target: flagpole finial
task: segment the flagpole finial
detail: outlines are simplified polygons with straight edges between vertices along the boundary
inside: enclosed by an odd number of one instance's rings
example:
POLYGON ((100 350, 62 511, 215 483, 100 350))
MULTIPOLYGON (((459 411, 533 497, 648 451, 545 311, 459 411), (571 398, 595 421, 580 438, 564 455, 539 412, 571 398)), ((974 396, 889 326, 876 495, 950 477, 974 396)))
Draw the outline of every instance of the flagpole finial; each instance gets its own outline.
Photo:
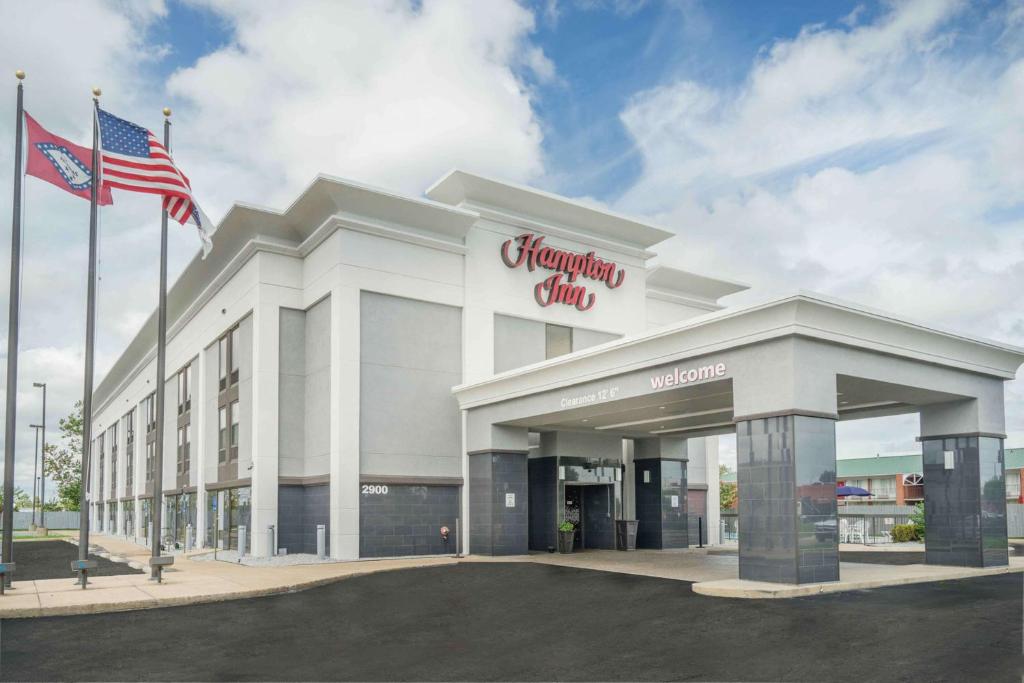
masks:
POLYGON ((172 112, 170 108, 168 107, 164 107, 162 111, 164 116, 169 118, 170 117, 172 112))
POLYGON ((15 75, 18 80, 24 80, 25 76, 25 72, 24 71, 19 69, 15 71, 15 75))
POLYGON ((101 96, 102 92, 100 88, 98 87, 93 87, 92 90, 92 94, 97 98, 101 96))

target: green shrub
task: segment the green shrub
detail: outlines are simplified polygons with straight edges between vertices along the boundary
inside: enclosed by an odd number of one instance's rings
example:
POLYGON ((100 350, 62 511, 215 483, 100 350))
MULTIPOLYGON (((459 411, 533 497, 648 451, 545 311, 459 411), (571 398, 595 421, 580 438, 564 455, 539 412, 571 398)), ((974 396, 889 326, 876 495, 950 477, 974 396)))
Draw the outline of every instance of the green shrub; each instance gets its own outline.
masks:
POLYGON ((911 523, 919 540, 925 538, 925 524, 924 503, 920 502, 915 505, 915 509, 910 516, 911 523))
POLYGON ((913 524, 894 525, 890 532, 893 542, 897 543, 915 541, 919 538, 916 530, 913 524))
POLYGON ((564 521, 558 526, 559 531, 564 532, 570 532, 574 531, 575 527, 573 523, 569 521, 564 521))

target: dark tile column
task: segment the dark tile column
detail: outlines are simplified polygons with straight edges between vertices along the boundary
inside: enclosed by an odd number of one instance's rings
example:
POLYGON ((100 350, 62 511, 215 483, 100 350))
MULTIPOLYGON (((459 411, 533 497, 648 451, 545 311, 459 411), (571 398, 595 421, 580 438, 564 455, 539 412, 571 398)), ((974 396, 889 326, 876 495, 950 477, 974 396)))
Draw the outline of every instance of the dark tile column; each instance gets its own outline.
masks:
POLYGON ((653 549, 688 548, 687 499, 687 461, 678 459, 648 458, 634 460, 637 531, 637 547, 653 549))
POLYGON ((474 554, 493 555, 507 555, 526 554, 528 550, 529 526, 528 501, 528 470, 526 453, 515 451, 484 451, 469 454, 469 476, 470 552, 474 554))
POLYGON ((557 456, 529 458, 528 465, 529 493, 529 546, 531 550, 544 551, 557 546, 558 502, 557 456))
POLYGON ((995 437, 967 435, 931 438, 922 437, 924 489, 926 563, 931 564, 980 567, 1008 565, 1007 532, 1003 439, 995 437))
POLYGON ((740 579, 787 583, 809 583, 839 580, 838 523, 835 489, 836 470, 835 421, 829 418, 797 415, 784 415, 737 422, 737 446, 739 517, 739 575, 740 579))

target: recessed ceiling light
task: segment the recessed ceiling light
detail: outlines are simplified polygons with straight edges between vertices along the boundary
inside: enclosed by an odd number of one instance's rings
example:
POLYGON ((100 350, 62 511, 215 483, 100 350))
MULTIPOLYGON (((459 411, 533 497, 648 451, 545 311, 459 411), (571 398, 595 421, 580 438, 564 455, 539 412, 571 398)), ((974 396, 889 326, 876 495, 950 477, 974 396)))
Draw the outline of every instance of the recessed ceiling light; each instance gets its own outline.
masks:
POLYGON ((840 404, 842 405, 846 405, 850 402, 848 401, 840 401, 840 404))
POLYGON ((583 419, 582 422, 589 422, 589 419, 583 419))
POLYGON ((660 411, 661 410, 665 410, 667 408, 664 406, 659 406, 660 411))

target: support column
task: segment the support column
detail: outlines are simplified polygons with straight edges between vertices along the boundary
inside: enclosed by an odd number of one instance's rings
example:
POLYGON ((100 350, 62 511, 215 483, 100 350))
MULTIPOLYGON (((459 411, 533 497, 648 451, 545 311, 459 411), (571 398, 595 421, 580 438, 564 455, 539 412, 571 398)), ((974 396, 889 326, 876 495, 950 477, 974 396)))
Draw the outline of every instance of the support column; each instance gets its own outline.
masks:
POLYGON ((789 414, 737 421, 737 452, 739 505, 739 575, 741 579, 798 584, 839 580, 838 525, 836 494, 836 463, 835 420, 831 418, 789 414))
POLYGON ((494 555, 515 555, 528 553, 528 476, 526 451, 484 451, 469 453, 470 503, 470 544, 475 554, 494 555))
POLYGON ((921 438, 923 458, 926 564, 981 567, 1008 565, 1002 390, 1000 383, 998 392, 975 399, 924 406, 921 410, 921 438))
POLYGON ((925 524, 925 560, 927 564, 981 567, 1008 565, 1007 529, 1003 438, 989 436, 961 435, 942 438, 921 437, 923 456, 925 524))
POLYGON ((635 440, 634 467, 637 532, 637 548, 660 549, 685 548, 689 545, 687 508, 687 459, 684 438, 643 438, 635 440))
POLYGON ((527 553, 529 540, 528 461, 528 429, 490 424, 485 417, 471 414, 467 414, 467 432, 466 436, 468 468, 469 545, 473 554, 488 555, 514 555, 527 553))

